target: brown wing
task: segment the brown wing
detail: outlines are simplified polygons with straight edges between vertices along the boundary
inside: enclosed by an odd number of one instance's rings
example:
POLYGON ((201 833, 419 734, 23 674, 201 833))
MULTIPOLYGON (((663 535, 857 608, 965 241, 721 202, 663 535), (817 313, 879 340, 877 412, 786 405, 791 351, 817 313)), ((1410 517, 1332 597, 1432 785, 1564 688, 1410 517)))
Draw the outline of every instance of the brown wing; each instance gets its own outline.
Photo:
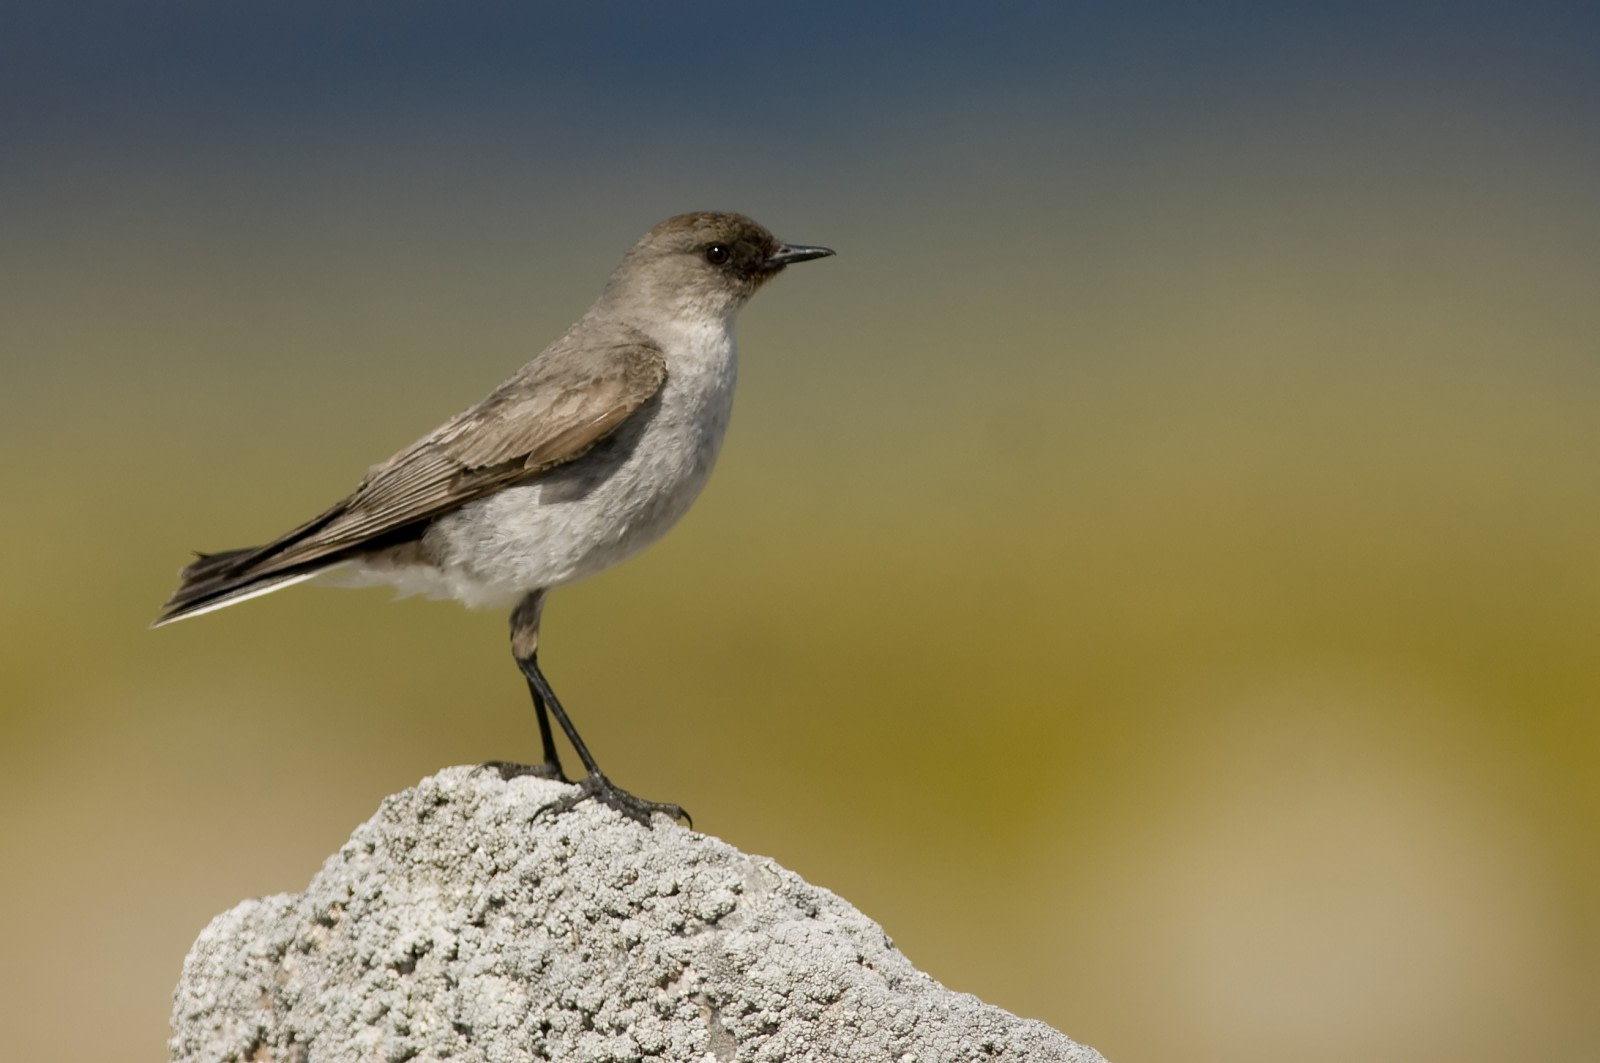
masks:
POLYGON ((635 332, 604 346, 559 342, 475 406, 370 471, 352 495, 309 522, 262 547, 203 556, 184 570, 182 585, 164 607, 158 624, 232 599, 257 586, 321 568, 467 502, 581 456, 617 428, 659 390, 666 378, 665 360, 657 347, 635 332))
POLYGON ((526 376, 513 379, 478 405, 371 471, 334 518, 285 553, 298 561, 339 551, 450 510, 466 502, 579 457, 615 429, 657 391, 665 380, 665 360, 654 346, 638 344, 575 357, 540 359, 526 376))

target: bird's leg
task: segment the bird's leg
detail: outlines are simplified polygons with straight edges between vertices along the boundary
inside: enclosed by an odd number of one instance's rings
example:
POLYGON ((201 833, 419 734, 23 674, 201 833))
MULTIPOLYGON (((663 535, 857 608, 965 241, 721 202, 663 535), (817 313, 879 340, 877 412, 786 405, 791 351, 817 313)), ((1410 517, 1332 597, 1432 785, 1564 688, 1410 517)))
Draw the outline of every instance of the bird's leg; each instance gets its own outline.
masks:
POLYGON ((547 764, 532 773, 543 774, 543 769, 554 765, 557 778, 562 778, 546 713, 552 713, 585 767, 587 774, 577 785, 577 791, 545 806, 540 812, 557 815, 570 810, 590 797, 649 827, 653 813, 662 812, 676 819, 690 820, 688 815, 679 805, 646 801, 616 786, 604 775, 548 683, 537 663, 538 631, 544 596, 544 591, 535 591, 524 598, 512 615, 512 648, 517 665, 527 682, 538 713, 547 764))
MULTIPOLYGON (((539 690, 530 679, 528 685, 536 713, 542 745, 543 762, 538 765, 526 765, 503 761, 490 761, 483 766, 496 769, 505 780, 522 775, 530 775, 570 782, 561 767, 545 702, 539 690)), ((526 596, 512 613, 510 620, 510 635, 513 654, 519 663, 525 658, 532 659, 536 656, 540 621, 545 591, 535 591, 526 596)))

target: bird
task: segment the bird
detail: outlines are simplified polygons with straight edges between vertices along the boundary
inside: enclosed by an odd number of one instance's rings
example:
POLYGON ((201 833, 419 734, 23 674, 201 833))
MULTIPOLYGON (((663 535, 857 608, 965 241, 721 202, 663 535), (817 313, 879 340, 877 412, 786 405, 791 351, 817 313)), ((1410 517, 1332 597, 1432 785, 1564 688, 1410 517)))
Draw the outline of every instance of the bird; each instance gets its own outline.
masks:
POLYGON ((789 265, 835 254, 830 248, 782 242, 760 224, 736 212, 695 212, 670 217, 649 230, 623 257, 594 303, 569 329, 486 397, 371 469, 347 497, 264 545, 196 554, 151 626, 160 627, 308 581, 345 586, 383 585, 480 608, 509 606, 512 656, 530 692, 540 731, 543 761, 535 766, 490 762, 506 776, 532 774, 571 783, 562 768, 548 716, 553 715, 586 770, 573 789, 544 808, 557 815, 590 798, 649 828, 654 813, 688 819, 680 805, 643 800, 613 783, 600 768, 541 670, 538 655, 541 617, 549 591, 605 570, 655 542, 684 515, 709 478, 730 418, 736 374, 735 318, 754 293, 789 265))

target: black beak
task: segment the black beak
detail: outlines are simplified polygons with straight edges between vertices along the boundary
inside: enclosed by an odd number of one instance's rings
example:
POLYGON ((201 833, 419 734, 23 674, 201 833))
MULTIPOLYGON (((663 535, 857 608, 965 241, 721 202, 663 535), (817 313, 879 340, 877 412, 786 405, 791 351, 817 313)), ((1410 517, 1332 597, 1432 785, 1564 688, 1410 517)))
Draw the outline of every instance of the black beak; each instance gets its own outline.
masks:
POLYGON ((763 268, 770 271, 780 269, 788 264, 835 255, 834 250, 825 247, 790 244, 783 244, 763 262, 763 268))

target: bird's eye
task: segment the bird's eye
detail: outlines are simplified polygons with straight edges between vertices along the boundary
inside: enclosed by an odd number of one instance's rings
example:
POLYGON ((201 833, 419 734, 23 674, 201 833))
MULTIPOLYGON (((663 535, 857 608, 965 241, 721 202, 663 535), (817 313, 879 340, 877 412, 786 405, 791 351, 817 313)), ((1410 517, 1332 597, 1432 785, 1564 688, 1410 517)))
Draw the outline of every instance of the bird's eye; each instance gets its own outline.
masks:
POLYGON ((724 244, 711 244, 705 251, 705 258, 710 264, 719 266, 727 263, 731 256, 730 249, 724 244))

